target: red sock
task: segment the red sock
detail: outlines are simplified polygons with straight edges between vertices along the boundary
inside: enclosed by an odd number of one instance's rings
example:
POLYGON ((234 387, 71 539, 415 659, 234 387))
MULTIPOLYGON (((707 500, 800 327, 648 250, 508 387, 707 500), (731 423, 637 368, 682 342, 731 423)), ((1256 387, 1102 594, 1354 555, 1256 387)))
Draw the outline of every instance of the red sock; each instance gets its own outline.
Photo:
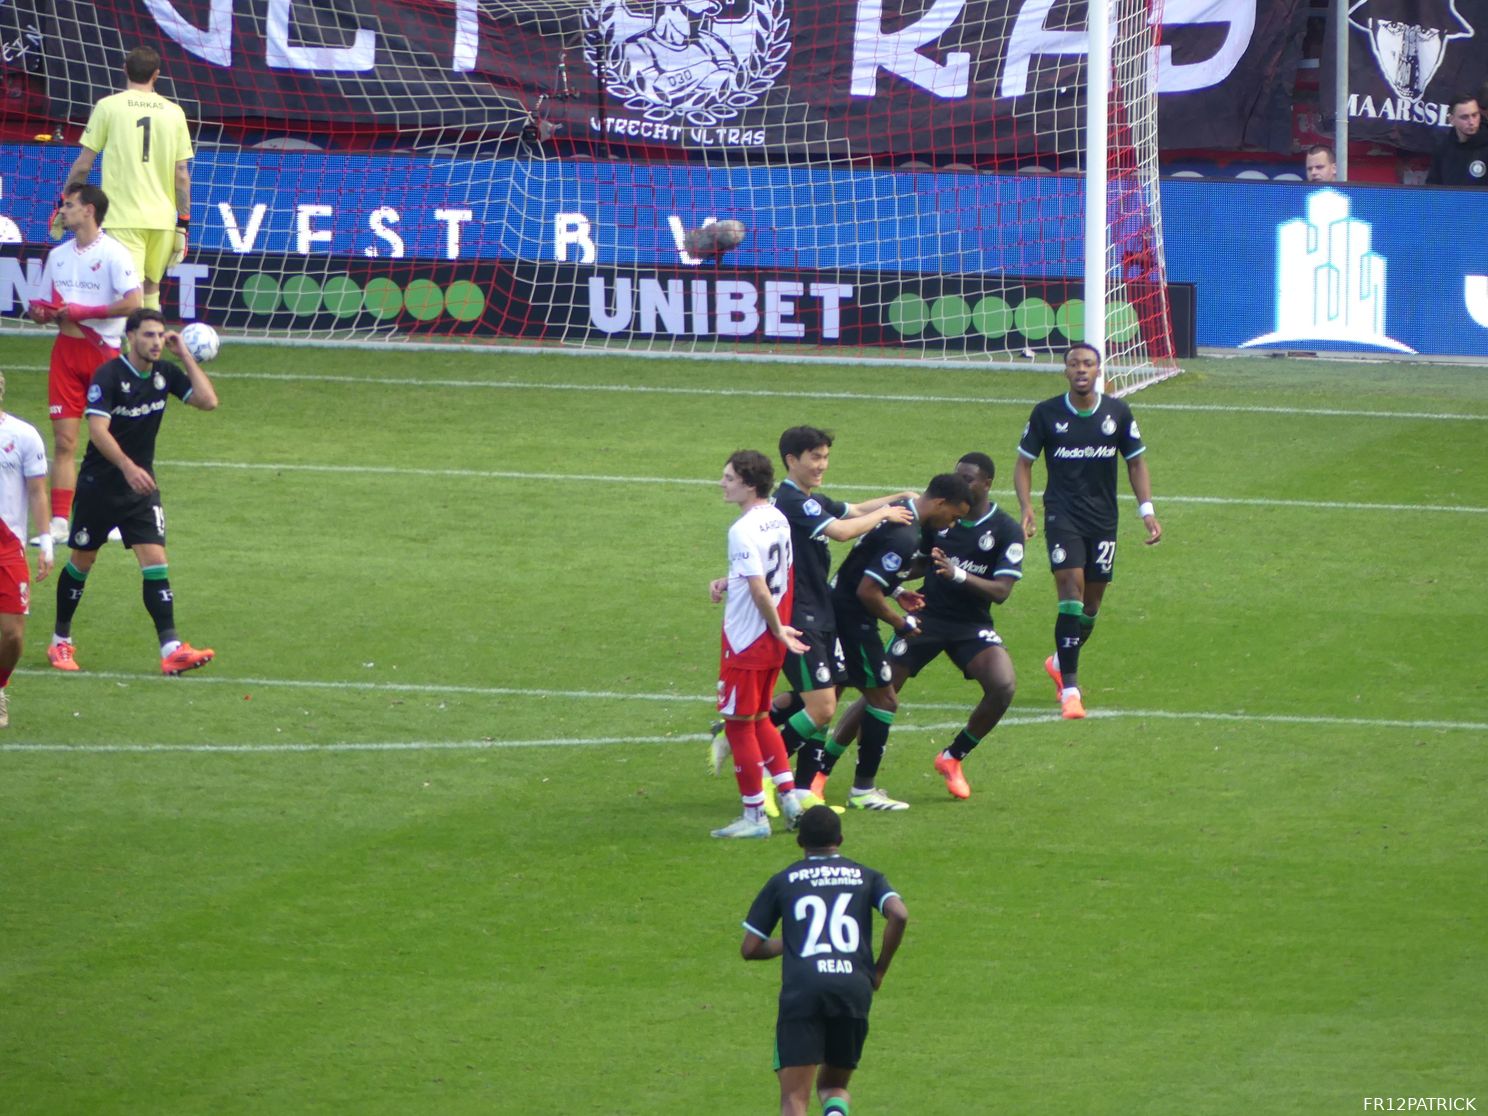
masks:
POLYGON ((69 518, 74 494, 74 489, 52 488, 51 493, 51 512, 53 518, 69 518))
POLYGON ((762 801, 762 785, 760 747, 756 734, 756 722, 732 720, 725 720, 725 730, 734 761, 734 771, 741 795, 747 801, 762 801))
POLYGON ((763 765, 773 778, 777 792, 788 792, 795 789, 794 779, 786 746, 778 729, 769 719, 754 722, 758 739, 763 765), (787 777, 783 780, 777 777, 783 774, 787 777))

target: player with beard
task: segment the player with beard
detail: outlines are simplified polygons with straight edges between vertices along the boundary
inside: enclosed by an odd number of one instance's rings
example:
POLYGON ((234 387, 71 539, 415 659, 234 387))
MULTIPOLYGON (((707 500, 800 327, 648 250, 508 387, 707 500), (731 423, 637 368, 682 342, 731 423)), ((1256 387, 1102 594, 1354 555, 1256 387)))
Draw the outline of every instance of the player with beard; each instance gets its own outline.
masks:
POLYGON ((112 528, 119 528, 124 546, 133 550, 143 575, 142 597, 158 633, 162 673, 173 676, 206 665, 215 655, 211 649, 195 649, 180 639, 175 629, 173 592, 168 578, 164 511, 153 470, 157 436, 168 398, 173 395, 196 410, 213 411, 218 402, 214 387, 175 331, 167 331, 160 311, 139 308, 125 322, 125 351, 96 370, 86 396, 90 443, 82 461, 69 536, 70 556, 58 578, 56 619, 48 660, 57 670, 78 671, 70 628, 99 550, 112 528), (185 368, 160 358, 168 350, 185 368))

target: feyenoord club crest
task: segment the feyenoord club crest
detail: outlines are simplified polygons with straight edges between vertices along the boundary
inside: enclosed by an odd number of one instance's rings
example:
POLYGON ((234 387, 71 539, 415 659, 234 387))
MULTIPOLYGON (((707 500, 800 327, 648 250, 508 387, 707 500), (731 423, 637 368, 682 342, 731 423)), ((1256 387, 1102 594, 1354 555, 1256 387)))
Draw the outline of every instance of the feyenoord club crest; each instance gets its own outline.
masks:
POLYGON ((642 112, 647 119, 660 122, 682 117, 688 125, 707 127, 735 118, 740 110, 754 105, 785 69, 790 22, 784 15, 784 0, 653 0, 637 11, 627 6, 627 0, 599 0, 584 12, 584 52, 587 63, 626 108, 642 112))
POLYGON ((165 382, 164 377, 160 373, 156 372, 153 377, 152 383, 156 390, 161 390, 165 388, 165 382))
POLYGON ((1101 425, 1101 430, 1104 435, 1109 436, 1115 433, 1116 425, 1112 417, 1107 415, 1101 425))
POLYGON ((1459 14, 1455 2, 1401 4, 1396 0, 1358 0, 1349 7, 1350 25, 1367 35, 1381 73, 1397 96, 1407 101, 1420 101, 1444 59, 1448 43, 1453 39, 1473 37, 1475 29, 1459 14))

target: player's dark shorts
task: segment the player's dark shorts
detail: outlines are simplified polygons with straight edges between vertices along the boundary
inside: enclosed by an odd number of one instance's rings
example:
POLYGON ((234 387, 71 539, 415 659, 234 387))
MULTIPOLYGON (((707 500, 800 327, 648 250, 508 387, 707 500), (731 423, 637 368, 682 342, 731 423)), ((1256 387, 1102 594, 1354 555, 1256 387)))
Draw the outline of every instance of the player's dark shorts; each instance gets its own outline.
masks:
POLYGON ((972 676, 968 672, 971 662, 990 647, 1002 647, 1002 640, 990 622, 981 625, 946 621, 923 615, 920 619, 923 634, 911 639, 896 636, 889 645, 888 654, 892 665, 906 671, 909 677, 914 677, 939 654, 945 653, 969 680, 972 676))
POLYGON ((876 622, 870 627, 839 633, 848 684, 861 690, 880 688, 888 685, 892 676, 887 653, 878 630, 878 626, 876 622))
POLYGON ((778 1018, 776 1028, 775 1070, 785 1067, 824 1064, 841 1068, 856 1069, 869 1031, 869 1019, 843 1016, 830 1017, 819 1015, 807 1018, 778 1018))
POLYGON ((846 677, 841 648, 836 633, 832 631, 802 630, 800 638, 809 647, 805 654, 787 652, 781 673, 794 691, 801 693, 834 687, 845 683, 846 677))
POLYGON ((1083 536, 1061 531, 1046 531, 1045 537, 1050 557, 1051 570, 1084 569, 1086 581, 1107 582, 1112 580, 1116 546, 1114 530, 1110 536, 1083 536))
POLYGON ((165 544, 165 518, 158 489, 144 495, 128 489, 121 491, 109 485, 100 485, 85 474, 78 477, 67 546, 80 551, 95 551, 104 544, 111 529, 118 526, 126 549, 138 544, 165 544))

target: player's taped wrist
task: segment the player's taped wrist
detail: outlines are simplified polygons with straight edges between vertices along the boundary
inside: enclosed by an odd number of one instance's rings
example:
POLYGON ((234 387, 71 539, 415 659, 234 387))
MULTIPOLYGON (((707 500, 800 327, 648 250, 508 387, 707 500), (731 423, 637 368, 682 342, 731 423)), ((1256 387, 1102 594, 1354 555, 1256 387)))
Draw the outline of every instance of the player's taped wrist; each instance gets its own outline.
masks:
POLYGON ((1150 500, 1139 503, 1138 512, 1139 517, 1144 519, 1155 515, 1154 503, 1150 500))
POLYGON ((967 579, 967 572, 958 565, 953 567, 952 578, 953 583, 958 584, 964 583, 967 579))
POLYGON ((919 624, 916 618, 911 615, 907 615, 903 618, 904 622, 899 631, 902 633, 911 633, 919 630, 919 624))
POLYGON ((890 597, 897 600, 905 591, 906 587, 902 585, 898 585, 890 593, 890 597))
POLYGON ((44 529, 38 537, 38 545, 42 556, 50 563, 54 557, 54 541, 49 529, 44 529))

